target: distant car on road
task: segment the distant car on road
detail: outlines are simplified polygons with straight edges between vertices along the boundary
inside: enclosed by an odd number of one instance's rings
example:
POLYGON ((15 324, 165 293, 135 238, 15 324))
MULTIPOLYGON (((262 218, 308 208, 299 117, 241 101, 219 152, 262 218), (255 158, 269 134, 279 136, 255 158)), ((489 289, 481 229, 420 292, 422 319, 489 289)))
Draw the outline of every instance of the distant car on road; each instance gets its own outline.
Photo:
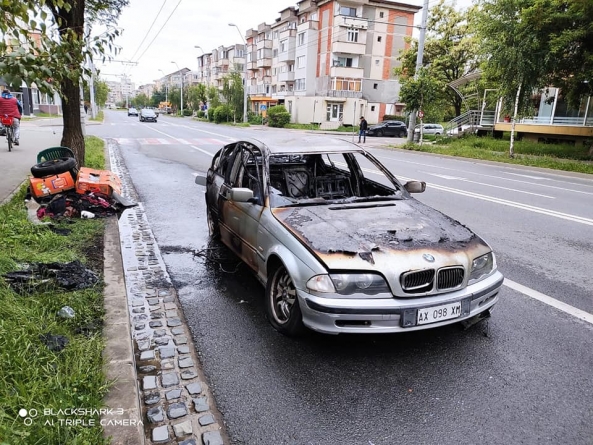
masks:
POLYGON ((138 116, 139 113, 135 107, 130 107, 128 110, 128 116, 138 116))
POLYGON ((139 117, 139 121, 142 122, 148 121, 157 122, 157 115, 153 109, 145 108, 140 111, 139 117))
MULTIPOLYGON (((422 132, 423 135, 440 135, 444 134, 444 128, 442 125, 438 124, 432 124, 426 123, 428 124, 422 124, 422 132)), ((420 130, 421 126, 419 125, 418 124, 415 128, 415 133, 420 133, 420 130)))
POLYGON ((264 304, 268 319, 274 328, 286 335, 297 335, 305 327, 324 333, 378 333, 405 332, 434 328, 461 321, 476 321, 489 316, 503 282, 503 275, 498 271, 494 254, 488 244, 464 225, 413 198, 410 193, 423 193, 427 184, 418 181, 400 182, 374 157, 358 145, 341 140, 307 136, 295 138, 269 136, 265 140, 245 139, 225 145, 215 156, 207 173, 198 175, 195 182, 205 187, 206 214, 210 235, 217 238, 243 260, 265 287, 264 304))
POLYGON ((407 128, 405 123, 401 121, 394 121, 388 120, 376 125, 371 126, 367 131, 367 136, 375 136, 380 137, 384 136, 407 137, 407 128))

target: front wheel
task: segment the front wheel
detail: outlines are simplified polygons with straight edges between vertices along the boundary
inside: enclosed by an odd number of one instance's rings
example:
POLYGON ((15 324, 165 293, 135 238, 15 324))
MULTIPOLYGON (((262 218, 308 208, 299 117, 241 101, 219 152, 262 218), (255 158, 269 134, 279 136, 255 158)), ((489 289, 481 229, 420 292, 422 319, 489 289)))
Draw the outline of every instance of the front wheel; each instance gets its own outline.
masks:
POLYGON ((220 238, 220 231, 219 227, 218 222, 213 215, 212 211, 208 205, 206 212, 207 212, 207 222, 208 226, 209 234, 211 238, 216 239, 220 238))
POLYGON ((296 289, 292 280, 285 267, 281 265, 273 272, 271 277, 267 282, 266 288, 265 303, 268 320, 275 329, 286 336, 296 336, 303 333, 306 330, 302 320, 302 314, 299 304, 296 289))
POLYGON ((384 133, 383 132, 382 130, 378 130, 376 133, 378 137, 382 137, 384 133))

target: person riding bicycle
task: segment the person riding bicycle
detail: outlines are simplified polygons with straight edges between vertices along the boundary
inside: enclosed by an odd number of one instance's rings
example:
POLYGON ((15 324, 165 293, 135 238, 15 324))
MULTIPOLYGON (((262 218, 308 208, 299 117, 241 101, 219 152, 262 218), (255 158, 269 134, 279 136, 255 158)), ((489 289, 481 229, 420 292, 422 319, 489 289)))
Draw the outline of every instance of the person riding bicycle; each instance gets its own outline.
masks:
POLYGON ((0 116, 8 115, 8 116, 13 118, 14 140, 14 145, 19 145, 20 129, 20 121, 23 110, 20 101, 11 94, 10 90, 6 88, 2 93, 0 97, 0 116))

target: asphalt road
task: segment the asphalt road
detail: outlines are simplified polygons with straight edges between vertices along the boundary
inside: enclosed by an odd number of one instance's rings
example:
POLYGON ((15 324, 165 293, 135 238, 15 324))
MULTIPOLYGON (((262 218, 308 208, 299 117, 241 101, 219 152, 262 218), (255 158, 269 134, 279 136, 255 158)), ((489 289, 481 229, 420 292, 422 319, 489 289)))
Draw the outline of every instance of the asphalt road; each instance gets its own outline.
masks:
MULTIPOLYGON (((578 318, 593 314, 593 227, 593 178, 392 150, 370 149, 397 176, 428 181, 428 191, 415 197, 463 222, 482 236, 495 248, 500 268, 508 280, 501 293, 501 299, 489 321, 465 331, 456 326, 405 335, 329 336, 313 334, 298 340, 286 338, 273 330, 264 317, 261 285, 223 247, 208 242, 203 191, 193 183, 196 172, 206 170, 214 153, 225 142, 275 129, 234 128, 163 116, 157 124, 142 123, 122 112, 106 112, 106 123, 88 130, 95 135, 115 139, 120 148, 178 292, 205 371, 234 443, 251 444, 355 445, 428 444, 593 444, 593 325, 578 318)), ((367 138, 368 147, 381 141, 367 138)))

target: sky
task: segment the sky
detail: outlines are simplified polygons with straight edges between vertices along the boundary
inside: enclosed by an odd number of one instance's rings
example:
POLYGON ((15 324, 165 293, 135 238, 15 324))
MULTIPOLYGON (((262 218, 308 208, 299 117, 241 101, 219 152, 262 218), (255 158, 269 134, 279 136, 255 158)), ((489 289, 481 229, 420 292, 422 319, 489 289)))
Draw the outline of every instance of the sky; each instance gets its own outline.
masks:
MULTIPOLYGON (((170 73, 180 68, 197 69, 197 57, 203 53, 196 46, 200 46, 206 53, 221 45, 226 46, 243 42, 238 29, 227 24, 234 23, 238 27, 243 37, 248 29, 255 28, 262 23, 272 24, 279 15, 279 11, 291 6, 297 6, 289 0, 267 0, 260 2, 245 0, 130 0, 129 6, 125 8, 120 17, 118 25, 123 31, 114 43, 122 49, 113 57, 114 61, 110 63, 95 62, 101 77, 105 80, 120 81, 123 74, 128 75, 136 87, 149 83, 170 73), (134 65, 120 62, 131 61, 138 63, 134 65)), ((465 8, 471 5, 472 0, 444 0, 449 4, 455 4, 458 9, 465 8)), ((424 0, 397 0, 403 3, 423 6, 424 0)), ((439 0, 429 0, 429 8, 437 4, 439 0)), ((421 10, 416 15, 416 23, 421 21, 421 10)))

